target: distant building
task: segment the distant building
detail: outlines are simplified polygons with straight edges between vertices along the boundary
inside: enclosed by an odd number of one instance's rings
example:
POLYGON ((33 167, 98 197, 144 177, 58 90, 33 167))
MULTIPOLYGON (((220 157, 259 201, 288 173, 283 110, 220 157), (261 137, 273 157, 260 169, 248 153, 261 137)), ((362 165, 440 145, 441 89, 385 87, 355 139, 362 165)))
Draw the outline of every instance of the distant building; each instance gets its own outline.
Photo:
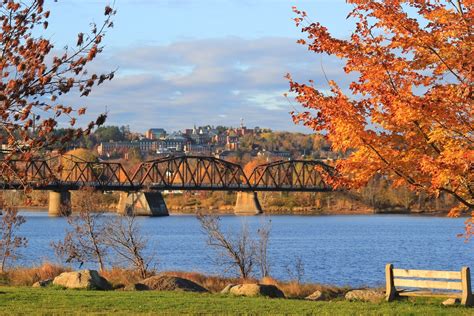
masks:
POLYGON ((271 151, 261 150, 263 151, 259 151, 257 154, 258 157, 263 157, 268 159, 283 160, 288 160, 292 158, 292 156, 291 152, 287 151, 271 151))
POLYGON ((226 138, 226 149, 229 150, 233 151, 238 150, 239 146, 239 138, 238 136, 234 136, 228 135, 226 138))
POLYGON ((215 158, 222 159, 222 160, 226 160, 230 158, 238 158, 239 156, 237 152, 235 151, 231 151, 225 150, 223 151, 215 154, 215 158))
POLYGON ((97 149, 98 154, 103 157, 109 157, 118 155, 122 156, 131 149, 135 148, 139 150, 141 154, 145 155, 152 152, 156 152, 158 146, 157 141, 151 140, 140 140, 138 141, 130 141, 110 142, 106 142, 100 143, 97 149))
POLYGON ((161 139, 165 138, 167 134, 165 130, 162 128, 151 128, 153 129, 149 129, 145 134, 145 137, 152 140, 161 139))
POLYGON ((157 153, 176 152, 180 152, 184 151, 184 149, 185 145, 191 142, 190 139, 181 132, 173 132, 162 140, 159 140, 158 143, 157 153))
POLYGON ((209 144, 203 145, 194 144, 188 143, 190 144, 185 145, 184 150, 185 153, 189 155, 199 154, 200 155, 211 155, 213 149, 212 145, 207 145, 209 144))

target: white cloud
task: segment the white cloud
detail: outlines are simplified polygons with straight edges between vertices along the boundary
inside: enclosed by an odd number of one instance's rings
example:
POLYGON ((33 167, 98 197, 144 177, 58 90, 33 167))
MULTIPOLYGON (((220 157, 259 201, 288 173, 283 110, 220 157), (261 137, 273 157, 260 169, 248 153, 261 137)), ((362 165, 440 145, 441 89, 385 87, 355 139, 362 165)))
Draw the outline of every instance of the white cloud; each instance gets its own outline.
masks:
MULTIPOLYGON (((73 103, 87 104, 89 108, 89 119, 101 112, 107 104, 109 112, 108 124, 130 125, 132 129, 142 131, 152 127, 163 127, 169 130, 183 129, 194 124, 237 125, 242 116, 248 126, 270 127, 274 129, 308 131, 304 128, 295 126, 288 113, 294 109, 283 96, 284 92, 288 91, 289 85, 284 75, 289 72, 296 80, 303 81, 313 79, 319 88, 327 88, 327 83, 321 68, 321 58, 309 52, 303 47, 295 43, 293 39, 268 37, 253 40, 231 37, 212 39, 175 42, 169 45, 145 46, 106 52, 92 66, 94 72, 105 72, 118 67, 116 78, 95 89, 90 97, 78 99, 72 95, 67 98, 73 103)), ((347 84, 347 76, 343 73, 341 63, 327 57, 323 57, 324 71, 329 78, 347 84)))

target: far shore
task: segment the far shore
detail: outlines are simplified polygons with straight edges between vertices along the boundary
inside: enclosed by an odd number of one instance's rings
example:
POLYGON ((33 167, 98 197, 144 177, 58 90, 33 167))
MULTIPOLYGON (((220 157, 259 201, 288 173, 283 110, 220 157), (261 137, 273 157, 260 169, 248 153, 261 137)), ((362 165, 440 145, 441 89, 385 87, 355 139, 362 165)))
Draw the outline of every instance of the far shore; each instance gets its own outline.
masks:
MULTIPOLYGON (((332 211, 307 211, 309 210, 301 211, 285 211, 280 209, 278 210, 264 210, 264 215, 303 216, 322 216, 345 215, 343 216, 352 215, 398 215, 417 216, 440 217, 446 217, 449 211, 397 211, 383 210, 375 211, 371 209, 367 209, 332 211)), ((220 215, 234 215, 233 208, 228 208, 224 210, 220 209, 206 209, 184 208, 178 209, 174 208, 169 211, 170 215, 193 215, 200 211, 206 213, 220 215)), ((48 208, 45 206, 33 206, 19 206, 18 208, 23 211, 34 212, 48 212, 48 208)), ((115 213, 115 209, 107 209, 99 212, 108 213, 115 213)), ((466 213, 463 217, 469 217, 466 213)))

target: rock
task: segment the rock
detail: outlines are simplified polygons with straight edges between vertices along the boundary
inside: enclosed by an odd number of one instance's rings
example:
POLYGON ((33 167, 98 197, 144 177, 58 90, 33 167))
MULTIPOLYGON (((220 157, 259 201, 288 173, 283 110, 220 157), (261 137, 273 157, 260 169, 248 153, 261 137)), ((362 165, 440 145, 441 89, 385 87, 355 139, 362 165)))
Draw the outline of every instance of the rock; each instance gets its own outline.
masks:
POLYGON ((346 300, 357 301, 374 302, 378 302, 382 301, 385 297, 385 295, 383 292, 374 290, 366 289, 362 290, 353 290, 346 293, 345 298, 346 300))
POLYGON ((455 305, 460 303, 460 300, 457 298, 449 298, 442 302, 442 303, 444 306, 448 306, 455 305))
POLYGON ((252 284, 240 284, 230 288, 229 293, 234 295, 243 296, 263 296, 273 298, 284 298, 285 296, 283 292, 279 288, 274 285, 252 284))
POLYGON ((178 290, 196 292, 210 292, 200 285, 190 280, 178 277, 172 276, 161 275, 157 276, 154 276, 146 279, 140 282, 152 290, 167 291, 171 291, 178 290))
POLYGON ((125 286, 123 290, 128 291, 143 291, 150 290, 150 289, 147 285, 140 283, 134 283, 136 284, 132 284, 125 286))
POLYGON ((316 301, 324 301, 329 299, 329 296, 325 293, 321 292, 320 290, 316 290, 316 291, 309 295, 310 296, 305 297, 305 300, 316 301))
POLYGON ((105 278, 101 277, 97 271, 93 270, 81 270, 83 271, 65 272, 62 273, 53 280, 54 285, 62 286, 66 288, 83 289, 110 290, 113 288, 110 284, 105 278))
POLYGON ((231 284, 227 285, 220 293, 223 294, 228 294, 230 293, 230 289, 235 286, 237 285, 235 284, 231 284))
POLYGON ((54 281, 51 279, 47 279, 45 280, 41 280, 37 282, 36 282, 31 286, 35 288, 45 287, 51 284, 54 281))

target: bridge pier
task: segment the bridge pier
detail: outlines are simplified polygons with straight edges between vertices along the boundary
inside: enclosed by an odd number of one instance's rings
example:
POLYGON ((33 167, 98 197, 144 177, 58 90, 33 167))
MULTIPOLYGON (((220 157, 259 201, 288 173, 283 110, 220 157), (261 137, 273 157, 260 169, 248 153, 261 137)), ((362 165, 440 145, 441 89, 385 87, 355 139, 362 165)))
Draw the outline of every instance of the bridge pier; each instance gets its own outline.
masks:
POLYGON ((53 217, 68 216, 72 213, 71 207, 71 193, 68 191, 49 191, 49 196, 48 215, 53 217))
POLYGON ((154 191, 152 192, 121 192, 118 207, 118 213, 122 215, 150 216, 168 216, 169 214, 167 207, 162 195, 160 191, 154 191))
POLYGON ((257 196, 257 192, 241 192, 241 191, 237 193, 237 197, 236 204, 234 208, 234 214, 239 215, 257 215, 263 212, 257 196))

